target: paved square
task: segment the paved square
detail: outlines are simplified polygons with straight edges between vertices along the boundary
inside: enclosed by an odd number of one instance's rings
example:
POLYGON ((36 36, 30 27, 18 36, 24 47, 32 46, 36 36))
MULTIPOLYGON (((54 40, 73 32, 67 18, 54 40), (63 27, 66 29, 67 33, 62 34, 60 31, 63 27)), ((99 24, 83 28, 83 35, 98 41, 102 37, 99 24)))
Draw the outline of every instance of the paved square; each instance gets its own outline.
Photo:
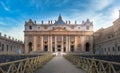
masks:
POLYGON ((80 69, 76 68, 73 64, 68 61, 62 56, 57 56, 55 57, 45 65, 42 69, 39 69, 35 72, 38 73, 86 73, 86 72, 80 69))

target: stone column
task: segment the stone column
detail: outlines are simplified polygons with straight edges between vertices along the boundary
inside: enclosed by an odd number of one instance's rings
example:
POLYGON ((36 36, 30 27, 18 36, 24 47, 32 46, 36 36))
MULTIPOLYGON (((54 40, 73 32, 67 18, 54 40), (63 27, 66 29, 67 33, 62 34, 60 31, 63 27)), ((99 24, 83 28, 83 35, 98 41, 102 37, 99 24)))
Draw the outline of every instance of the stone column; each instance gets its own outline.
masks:
POLYGON ((43 46, 43 34, 41 37, 41 51, 44 51, 43 46))
POLYGON ((70 36, 68 36, 68 50, 70 53, 70 36))
POLYGON ((48 52, 50 52, 50 46, 49 35, 48 36, 48 52))
POLYGON ((52 36, 50 36, 50 47, 51 45, 50 49, 52 53, 52 36))
POLYGON ((86 36, 81 36, 81 42, 82 42, 81 46, 81 50, 82 52, 85 51, 85 43, 86 39, 85 41, 86 36))
POLYGON ((68 36, 66 36, 66 52, 68 52, 68 36))
POLYGON ((33 39, 33 51, 37 51, 37 36, 34 36, 33 39))
POLYGON ((57 36, 55 36, 55 52, 57 52, 57 40, 56 42, 57 36))
POLYGON ((75 51, 77 51, 77 36, 75 34, 75 44, 74 42, 75 47, 75 51))
POLYGON ((28 37, 26 35, 24 39, 25 39, 25 53, 28 53, 29 49, 28 45, 29 47, 28 42, 28 37))

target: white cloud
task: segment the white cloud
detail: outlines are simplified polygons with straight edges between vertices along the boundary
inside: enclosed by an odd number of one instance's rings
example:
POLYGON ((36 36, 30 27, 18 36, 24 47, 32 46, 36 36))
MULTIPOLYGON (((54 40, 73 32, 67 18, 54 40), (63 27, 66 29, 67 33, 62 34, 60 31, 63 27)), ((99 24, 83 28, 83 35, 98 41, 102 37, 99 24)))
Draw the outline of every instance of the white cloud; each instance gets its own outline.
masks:
MULTIPOLYGON (((118 18, 119 15, 118 15, 119 14, 118 11, 120 9, 120 5, 114 6, 110 8, 109 10, 102 11, 104 9, 113 3, 114 0, 91 0, 91 5, 90 6, 88 6, 88 10, 86 12, 81 12, 81 10, 79 9, 79 7, 78 8, 75 8, 74 7, 70 9, 68 8, 68 9, 65 9, 65 10, 63 9, 64 11, 60 11, 63 12, 63 14, 66 13, 67 15, 63 15, 63 18, 65 22, 65 20, 71 20, 73 24, 74 23, 74 20, 77 20, 78 22, 77 23, 81 24, 82 20, 86 20, 88 17, 91 21, 93 21, 93 24, 94 24, 94 31, 98 30, 99 28, 102 28, 102 27, 106 28, 107 27, 112 25, 114 25, 112 24, 113 21, 118 18), (101 13, 100 12, 99 13, 95 11, 98 11, 101 10, 101 13), (105 15, 104 13, 106 13, 105 15), (67 13, 68 12, 68 13, 67 13)), ((0 29, 2 31, 3 34, 6 34, 10 36, 12 36, 20 40, 24 40, 24 32, 23 31, 24 30, 24 25, 22 25, 17 23, 20 23, 21 21, 16 21, 17 20, 11 19, 11 18, 4 18, 19 25, 18 26, 14 26, 15 27, 9 28, 9 27, 7 27, 3 29, 0 29)), ((46 15, 46 17, 45 18, 41 18, 41 20, 45 20, 45 23, 48 23, 48 20, 53 20, 54 23, 54 20, 56 20, 57 19, 57 17, 55 17, 57 13, 59 15, 59 12, 57 12, 55 13, 55 12, 53 12, 53 16, 51 16, 50 17, 46 15), (47 17, 49 17, 47 18, 47 17)), ((35 5, 37 9, 38 8, 38 9, 42 7, 42 2, 40 3, 40 1, 38 0, 36 1, 36 0, 29 1, 31 2, 31 5, 35 5)), ((9 8, 4 3, 0 2, 1 5, 2 5, 2 6, 6 11, 9 11, 9 8)), ((47 5, 47 3, 49 3, 51 0, 45 0, 44 4, 46 4, 47 5)), ((57 7, 57 4, 56 3, 58 3, 59 5, 58 6, 61 6, 62 4, 59 4, 59 0, 58 0, 58 2, 56 1, 55 5, 56 4, 57 7)), ((65 0, 62 3, 65 4, 68 0, 65 0)), ((38 15, 38 19, 37 20, 40 20, 39 18, 41 17, 41 15, 38 15)), ((2 24, 2 25, 5 24, 3 22, 0 22, 0 24, 2 24)), ((30 17, 30 16, 26 16, 26 18, 30 19, 28 17, 30 17)), ((37 21, 37 23, 41 23, 41 21, 37 21)), ((84 7, 84 4, 79 6, 83 6, 84 7)), ((76 5, 79 5, 79 4, 76 4, 76 5)), ((25 18, 23 20, 26 19, 25 18)), ((34 14, 33 17, 34 17, 34 14)), ((86 6, 87 7, 87 5, 86 6)))
POLYGON ((110 12, 113 18, 116 19, 120 16, 119 15, 120 5, 118 6, 116 6, 112 7, 110 12))
POLYGON ((93 10, 102 10, 108 6, 113 3, 114 0, 91 0, 91 7, 89 7, 93 9, 91 10, 95 9, 93 10))
POLYGON ((3 10, 9 11, 11 10, 5 5, 5 2, 4 4, 1 0, 0 3, 0 5, 5 9, 3 10))
MULTIPOLYGON (((101 12, 97 13, 99 12, 90 11, 83 13, 76 11, 75 10, 73 14, 71 14, 71 19, 72 21, 74 17, 76 21, 77 19, 78 23, 81 23, 82 20, 86 21, 87 17, 88 19, 89 17, 90 21, 93 21, 94 28, 94 32, 95 31, 103 27, 104 28, 108 27, 113 25, 113 21, 115 21, 118 17, 118 10, 113 10, 115 11, 110 10, 112 11, 105 11, 101 12), (116 13, 113 13, 114 12, 116 13)), ((73 20, 73 22, 74 22, 74 21, 73 20)))

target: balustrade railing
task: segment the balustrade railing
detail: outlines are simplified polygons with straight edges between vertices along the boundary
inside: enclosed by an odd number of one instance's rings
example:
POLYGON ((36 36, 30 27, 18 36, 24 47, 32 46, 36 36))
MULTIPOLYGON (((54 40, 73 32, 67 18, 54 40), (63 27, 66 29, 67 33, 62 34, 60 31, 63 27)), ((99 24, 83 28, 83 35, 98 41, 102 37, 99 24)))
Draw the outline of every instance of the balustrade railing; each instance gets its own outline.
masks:
POLYGON ((88 73, 120 73, 120 63, 116 62, 112 62, 103 60, 100 60, 92 58, 88 58, 79 56, 71 55, 65 55, 66 60, 67 59, 74 64, 79 68, 83 69, 84 70, 88 73))
POLYGON ((41 67, 50 60, 53 56, 54 55, 48 54, 50 55, 45 55, 31 58, 28 58, 20 60, 9 62, 4 63, 0 63, 0 73, 34 73, 34 71, 41 67))

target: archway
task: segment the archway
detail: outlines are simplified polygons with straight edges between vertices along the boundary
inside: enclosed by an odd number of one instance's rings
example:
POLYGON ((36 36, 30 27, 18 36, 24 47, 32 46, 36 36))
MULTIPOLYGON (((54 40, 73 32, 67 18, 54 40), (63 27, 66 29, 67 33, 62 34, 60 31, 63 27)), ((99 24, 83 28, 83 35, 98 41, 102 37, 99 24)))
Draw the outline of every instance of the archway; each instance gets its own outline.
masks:
POLYGON ((90 51, 90 44, 87 42, 85 46, 87 48, 85 49, 87 53, 88 52, 90 51))
POLYGON ((44 45, 44 52, 47 52, 48 50, 48 45, 44 45))
POLYGON ((32 42, 29 42, 28 47, 29 45, 29 49, 28 52, 31 52, 32 50, 32 42))

